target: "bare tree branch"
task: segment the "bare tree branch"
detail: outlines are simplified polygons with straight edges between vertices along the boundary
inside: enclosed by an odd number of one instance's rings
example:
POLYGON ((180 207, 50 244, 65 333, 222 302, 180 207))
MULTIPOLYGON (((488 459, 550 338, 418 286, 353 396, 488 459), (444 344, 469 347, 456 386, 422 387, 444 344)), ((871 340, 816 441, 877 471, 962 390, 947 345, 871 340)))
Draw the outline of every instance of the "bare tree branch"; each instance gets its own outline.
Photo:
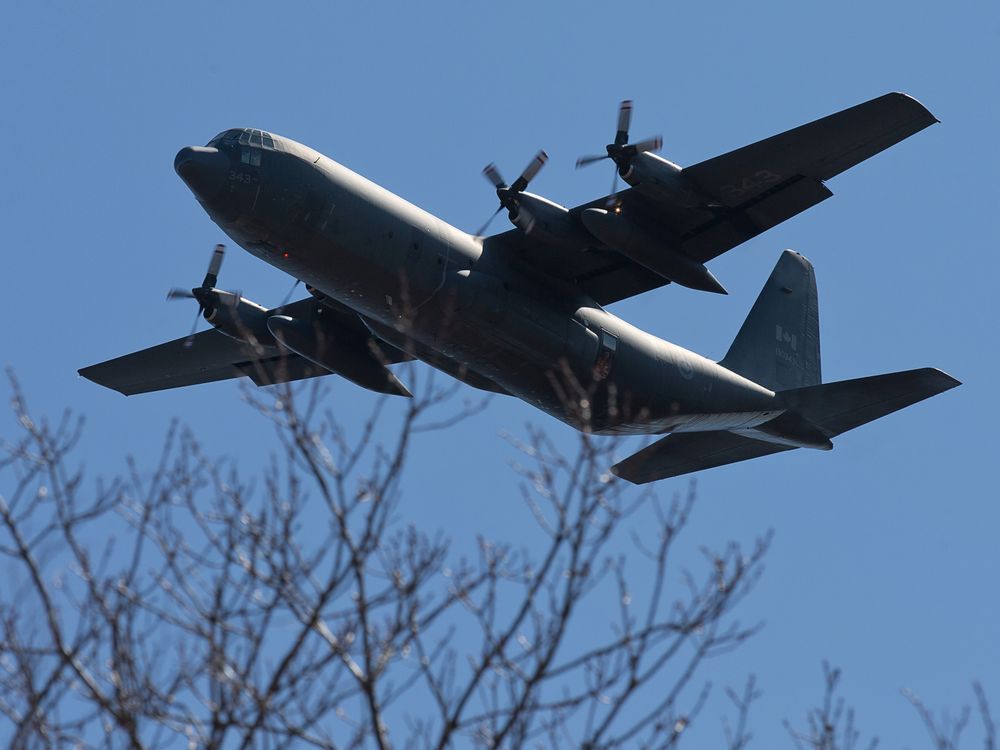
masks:
POLYGON ((244 392, 246 400, 275 428, 274 457, 255 475, 242 477, 233 461, 208 455, 192 432, 174 424, 155 464, 130 459, 122 476, 90 488, 72 463, 83 423, 67 413, 54 425, 32 419, 16 382, 11 380, 19 437, 3 443, 0 459, 0 553, 11 583, 0 590, 0 712, 15 725, 14 744, 155 747, 184 743, 201 747, 449 747, 461 743, 510 748, 536 743, 567 747, 676 746, 706 705, 711 687, 697 676, 706 660, 739 645, 757 629, 737 622, 734 610, 760 577, 771 536, 760 537, 747 551, 735 543, 705 554, 692 570, 670 572, 675 548, 695 508, 694 491, 663 504, 651 493, 618 481, 607 472, 618 442, 581 435, 576 449, 563 452, 545 432, 529 427, 515 466, 528 519, 536 522, 530 546, 480 535, 473 560, 454 556, 445 537, 400 517, 406 461, 414 440, 476 414, 482 400, 457 401, 455 390, 413 370, 409 379, 415 397, 395 412, 380 399, 364 423, 351 428, 330 411, 322 384, 244 392), (629 538, 646 554, 633 558, 610 553, 620 538, 629 538), (595 608, 611 616, 594 623, 595 608))
MULTIPOLYGON (((818 750, 854 750, 860 741, 860 732, 855 726, 854 710, 847 706, 843 698, 837 697, 837 688, 841 678, 841 671, 823 662, 824 683, 825 687, 821 706, 811 710, 807 715, 808 729, 796 731, 786 719, 785 726, 797 748, 814 748, 818 750)), ((874 750, 878 743, 878 737, 873 737, 867 745, 868 750, 874 750)))

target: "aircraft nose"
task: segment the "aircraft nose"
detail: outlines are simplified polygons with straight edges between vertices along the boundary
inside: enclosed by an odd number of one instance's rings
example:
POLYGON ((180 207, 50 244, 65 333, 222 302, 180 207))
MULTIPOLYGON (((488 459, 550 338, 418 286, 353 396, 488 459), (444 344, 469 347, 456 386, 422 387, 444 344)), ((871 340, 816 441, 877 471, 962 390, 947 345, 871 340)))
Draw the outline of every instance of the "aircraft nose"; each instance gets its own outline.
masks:
POLYGON ((209 200, 219 192, 226 180, 230 164, 227 156, 214 147, 186 146, 177 153, 174 162, 175 170, 201 202, 209 200))

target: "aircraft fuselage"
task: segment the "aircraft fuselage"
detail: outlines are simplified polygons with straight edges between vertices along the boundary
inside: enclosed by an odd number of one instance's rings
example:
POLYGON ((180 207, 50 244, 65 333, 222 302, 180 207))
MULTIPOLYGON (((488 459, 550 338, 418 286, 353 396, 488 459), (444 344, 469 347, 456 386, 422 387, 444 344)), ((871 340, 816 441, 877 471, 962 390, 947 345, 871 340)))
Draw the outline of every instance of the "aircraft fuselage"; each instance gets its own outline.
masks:
MULTIPOLYGON (((576 427, 602 433, 651 433, 749 428, 774 418, 779 411, 773 392, 701 356, 640 330, 605 310, 574 287, 532 276, 485 252, 480 239, 454 227, 306 146, 275 136, 278 149, 259 148, 248 158, 246 145, 219 143, 212 167, 201 182, 184 177, 212 219, 242 248, 358 313, 377 337, 471 384, 513 395, 576 427)), ((211 148, 189 150, 207 155, 211 148)))

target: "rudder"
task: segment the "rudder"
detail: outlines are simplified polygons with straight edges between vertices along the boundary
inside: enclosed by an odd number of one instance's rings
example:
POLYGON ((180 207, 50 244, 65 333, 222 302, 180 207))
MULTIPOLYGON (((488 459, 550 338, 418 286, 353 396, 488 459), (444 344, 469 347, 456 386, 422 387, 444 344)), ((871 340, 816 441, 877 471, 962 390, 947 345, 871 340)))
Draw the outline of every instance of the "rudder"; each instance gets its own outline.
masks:
POLYGON ((718 364, 774 391, 806 387, 822 383, 821 370, 817 288, 813 266, 805 257, 791 250, 785 250, 782 254, 726 355, 718 364))

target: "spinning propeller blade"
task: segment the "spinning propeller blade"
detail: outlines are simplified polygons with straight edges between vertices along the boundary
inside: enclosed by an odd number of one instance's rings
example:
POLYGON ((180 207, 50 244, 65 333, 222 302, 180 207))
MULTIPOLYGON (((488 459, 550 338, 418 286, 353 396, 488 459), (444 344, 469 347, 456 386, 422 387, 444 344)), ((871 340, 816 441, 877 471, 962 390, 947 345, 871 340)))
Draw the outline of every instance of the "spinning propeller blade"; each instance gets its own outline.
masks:
POLYGON ((548 160, 547 152, 540 150, 529 163, 515 182, 508 186, 494 163, 490 163, 483 169, 483 173, 495 188, 500 201, 500 205, 483 226, 477 231, 476 236, 483 236, 489 226, 498 214, 505 208, 512 212, 516 207, 516 198, 518 194, 524 191, 548 160))
MULTIPOLYGON (((606 159, 614 160, 615 168, 611 192, 612 196, 617 190, 619 173, 624 174, 628 170, 632 158, 640 153, 656 151, 662 147, 662 137, 657 136, 630 144, 628 141, 633 105, 631 100, 623 100, 619 107, 616 132, 614 142, 606 146, 607 154, 602 156, 597 155, 583 156, 577 159, 576 166, 578 168, 606 159)), ((614 204, 613 198, 608 204, 614 204)))
POLYGON ((515 193, 522 192, 533 179, 548 160, 548 156, 544 150, 540 150, 524 170, 517 180, 510 186, 510 190, 515 193))
POLYGON ((633 104, 631 100, 623 100, 620 105, 618 115, 617 130, 614 143, 615 145, 622 146, 628 143, 628 133, 630 125, 633 104))
MULTIPOLYGON (((167 291, 166 300, 189 299, 194 299, 198 301, 198 308, 191 331, 184 343, 184 347, 190 347, 197 329, 198 320, 205 311, 205 298, 199 293, 206 293, 215 288, 221 268, 225 253, 225 245, 217 244, 213 250, 205 276, 200 287, 189 290, 178 288, 173 288, 167 291)), ((236 298, 239 300, 240 294, 236 292, 236 298)))
POLYGON ((500 189, 506 187, 506 184, 501 175, 498 169, 494 163, 490 163, 484 168, 483 173, 496 189, 500 189))
POLYGON ((656 136, 636 143, 631 146, 637 152, 650 152, 659 150, 662 146, 662 136, 656 136))
POLYGON ((293 285, 287 294, 280 307, 283 307, 288 304, 296 289, 301 282, 301 279, 296 279, 293 285))
POLYGON ((576 168, 578 168, 603 160, 612 158, 607 154, 602 155, 596 155, 584 156, 577 159, 576 164, 576 168))
POLYGON ((186 338, 183 344, 184 348, 189 348, 192 346, 194 337, 196 335, 199 318, 201 317, 203 309, 200 304, 195 316, 190 333, 186 338))
POLYGON ((218 274, 221 268, 225 253, 225 246, 222 244, 216 244, 211 257, 206 275, 201 286, 204 288, 210 288, 215 287, 218 281, 218 274))
POLYGON ((477 230, 476 236, 483 236, 490 225, 499 213, 503 210, 504 206, 501 204, 491 216, 484 224, 484 225, 477 230))

